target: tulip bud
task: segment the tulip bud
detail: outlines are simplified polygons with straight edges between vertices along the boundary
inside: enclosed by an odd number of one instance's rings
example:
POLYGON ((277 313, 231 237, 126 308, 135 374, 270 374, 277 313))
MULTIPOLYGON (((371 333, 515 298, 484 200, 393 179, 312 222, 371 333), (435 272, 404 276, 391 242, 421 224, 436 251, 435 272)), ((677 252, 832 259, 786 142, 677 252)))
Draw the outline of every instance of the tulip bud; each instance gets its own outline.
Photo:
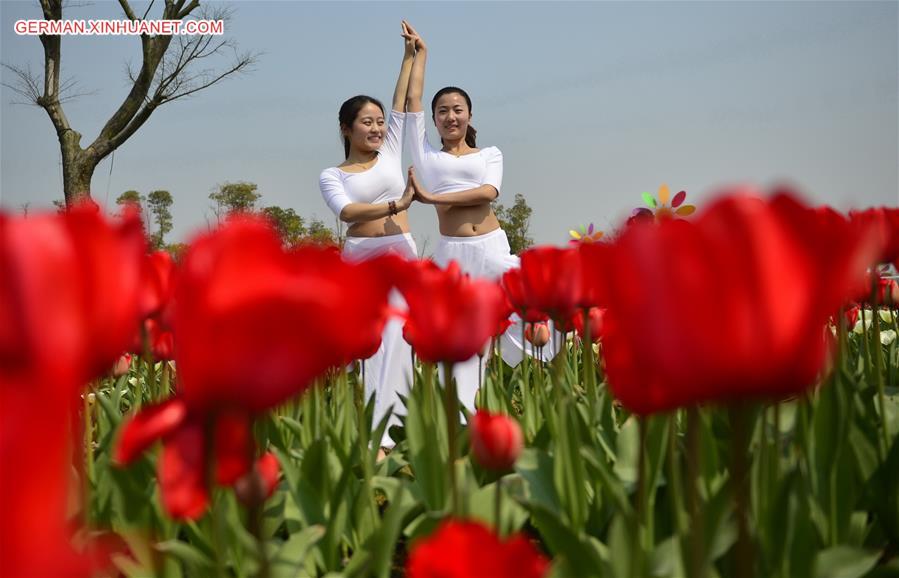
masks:
POLYGON ((859 317, 860 308, 856 305, 845 311, 845 315, 847 323, 847 326, 850 330, 854 328, 856 324, 859 317))
POLYGON ((127 374, 130 368, 132 357, 131 353, 126 353, 121 355, 115 363, 112 370, 113 377, 117 378, 127 374))
POLYGON ((492 414, 484 410, 478 410, 472 422, 471 431, 471 446, 474 457, 482 467, 493 470, 507 470, 512 467, 523 449, 523 437, 521 429, 517 421, 507 416, 500 414, 492 414))
POLYGON ((528 324, 525 329, 525 338, 536 347, 544 347, 549 341, 550 336, 548 326, 544 323, 534 323, 532 324, 528 324))
POLYGON ((235 482, 233 486, 237 499, 243 504, 248 507, 261 504, 273 494, 277 486, 280 473, 280 467, 277 459, 273 453, 268 452, 256 461, 252 470, 235 482))

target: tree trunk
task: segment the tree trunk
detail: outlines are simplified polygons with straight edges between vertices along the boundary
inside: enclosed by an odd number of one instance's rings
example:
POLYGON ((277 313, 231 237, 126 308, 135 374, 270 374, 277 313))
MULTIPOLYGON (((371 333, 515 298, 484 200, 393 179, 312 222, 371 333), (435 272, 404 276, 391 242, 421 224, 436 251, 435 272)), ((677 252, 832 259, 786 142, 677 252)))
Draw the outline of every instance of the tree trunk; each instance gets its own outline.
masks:
POLYGON ((66 205, 71 207, 73 203, 91 198, 91 182, 94 171, 99 161, 95 156, 90 154, 80 147, 80 140, 81 136, 77 131, 67 130, 60 135, 60 144, 62 156, 63 176, 63 186, 66 205))

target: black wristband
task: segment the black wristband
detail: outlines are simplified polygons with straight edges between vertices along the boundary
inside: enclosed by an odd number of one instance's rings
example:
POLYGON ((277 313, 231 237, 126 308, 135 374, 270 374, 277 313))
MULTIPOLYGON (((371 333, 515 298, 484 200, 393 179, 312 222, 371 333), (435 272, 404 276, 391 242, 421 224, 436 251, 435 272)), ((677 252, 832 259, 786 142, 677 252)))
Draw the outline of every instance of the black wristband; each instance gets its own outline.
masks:
POLYGON ((392 200, 388 202, 389 210, 390 214, 392 215, 396 215, 398 211, 397 212, 396 201, 392 200))

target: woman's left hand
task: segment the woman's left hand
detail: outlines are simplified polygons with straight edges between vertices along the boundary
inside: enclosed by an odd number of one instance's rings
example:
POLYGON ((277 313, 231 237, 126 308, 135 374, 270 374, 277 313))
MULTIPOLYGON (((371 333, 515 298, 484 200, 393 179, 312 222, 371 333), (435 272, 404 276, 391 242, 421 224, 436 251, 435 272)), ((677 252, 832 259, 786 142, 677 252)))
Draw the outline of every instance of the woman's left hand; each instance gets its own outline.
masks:
POLYGON ((401 25, 402 27, 402 31, 401 35, 404 39, 404 43, 405 53, 408 56, 414 56, 415 52, 416 40, 416 36, 411 32, 409 30, 405 21, 402 21, 401 25))
POLYGON ((410 167, 409 174, 409 182, 412 186, 414 190, 414 199, 425 204, 434 204, 434 196, 423 188, 419 183, 415 177, 414 170, 410 167))

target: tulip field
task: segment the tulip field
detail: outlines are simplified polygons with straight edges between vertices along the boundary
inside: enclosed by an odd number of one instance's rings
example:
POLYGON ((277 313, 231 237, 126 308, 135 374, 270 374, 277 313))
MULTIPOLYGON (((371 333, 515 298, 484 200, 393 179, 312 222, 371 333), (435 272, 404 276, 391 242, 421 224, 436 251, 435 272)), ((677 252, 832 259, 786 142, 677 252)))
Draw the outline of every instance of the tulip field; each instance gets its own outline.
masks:
POLYGON ((899 576, 899 261, 899 209, 881 207, 845 214, 801 202, 794 192, 728 191, 686 219, 662 213, 625 224, 615 235, 524 251, 520 266, 496 281, 470 279, 458 269, 386 255, 361 263, 346 262, 334 247, 283 247, 272 227, 254 216, 238 216, 194 239, 181 257, 149 252, 135 216, 106 217, 87 206, 28 218, 0 215, 0 576, 535 578, 539 577, 850 578, 899 576), (389 317, 401 317, 415 357, 392 449, 378 456, 387 418, 374 422, 374 400, 365 400, 362 360, 376 352, 389 317), (485 369, 472 415, 457 398, 451 366, 475 355, 485 369), (499 338, 515 315, 530 354, 514 367, 501 360, 499 338), (387 306, 394 288, 405 297, 406 310, 387 306), (538 347, 559 352, 547 362, 538 347))

